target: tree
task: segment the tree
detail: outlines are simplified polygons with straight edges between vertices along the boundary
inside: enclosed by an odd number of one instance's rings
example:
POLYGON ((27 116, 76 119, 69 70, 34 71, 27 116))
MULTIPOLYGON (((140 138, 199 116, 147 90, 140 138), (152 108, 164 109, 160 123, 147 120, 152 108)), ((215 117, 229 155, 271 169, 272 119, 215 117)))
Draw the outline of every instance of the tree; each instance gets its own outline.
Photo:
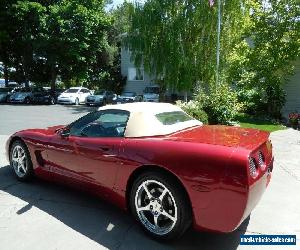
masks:
POLYGON ((300 54, 300 24, 299 20, 300 8, 299 4, 297 0, 284 1, 274 0, 269 0, 267 3, 263 1, 248 1, 249 18, 240 41, 232 50, 232 52, 228 58, 228 63, 231 65, 229 70, 228 77, 229 81, 236 82, 243 96, 248 97, 254 104, 254 110, 260 106, 263 111, 267 110, 272 115, 276 117, 280 117, 280 112, 285 100, 284 92, 282 87, 288 76, 292 74, 293 70, 293 62, 300 54))
POLYGON ((13 4, 17 1, 9 0, 2 0, 0 6, 0 60, 3 64, 3 69, 4 73, 5 83, 7 86, 9 79, 9 68, 12 66, 13 62, 13 57, 12 55, 13 53, 11 45, 13 38, 13 22, 10 21, 13 20, 12 9, 13 4))
MULTIPOLYGON (((162 84, 178 90, 191 90, 195 85, 215 83, 216 67, 216 43, 217 11, 216 7, 210 7, 208 1, 188 0, 170 1, 154 0, 150 0, 142 4, 138 4, 131 10, 131 26, 126 40, 127 46, 131 49, 133 58, 137 65, 143 63, 145 70, 158 78, 163 78, 162 84)), ((227 67, 225 60, 237 38, 242 23, 244 12, 240 0, 234 0, 232 1, 222 1, 223 20, 222 29, 222 48, 221 52, 222 56, 221 65, 222 70, 227 67)))
POLYGON ((4 19, 0 26, 0 58, 4 63, 5 67, 14 66, 16 70, 18 81, 27 83, 31 80, 36 82, 47 83, 51 82, 51 86, 53 89, 58 75, 68 83, 75 82, 76 84, 85 83, 90 80, 103 77, 102 69, 111 64, 113 60, 114 46, 111 46, 108 38, 108 34, 111 27, 112 20, 110 15, 104 11, 104 1, 100 0, 51 0, 47 1, 39 0, 33 1, 25 0, 23 1, 5 1, 4 5, 1 9, 4 19))
POLYGON ((104 11, 104 6, 103 1, 95 0, 77 1, 79 0, 65 0, 49 7, 49 11, 46 18, 45 39, 39 51, 44 54, 51 71, 51 86, 54 87, 57 75, 60 74, 64 80, 75 80, 77 84, 90 78, 99 77, 99 74, 93 70, 93 65, 98 63, 107 64, 110 62, 111 47, 108 42, 108 33, 111 23, 110 17, 104 11))

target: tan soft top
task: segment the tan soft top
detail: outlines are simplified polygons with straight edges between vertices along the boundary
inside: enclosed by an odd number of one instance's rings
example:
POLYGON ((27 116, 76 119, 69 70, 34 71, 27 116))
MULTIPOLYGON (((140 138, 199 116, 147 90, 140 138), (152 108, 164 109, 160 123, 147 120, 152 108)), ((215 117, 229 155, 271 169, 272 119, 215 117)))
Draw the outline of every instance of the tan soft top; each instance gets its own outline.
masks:
POLYGON ((121 104, 113 105, 107 105, 98 109, 99 110, 107 110, 111 109, 118 110, 122 110, 130 112, 130 114, 126 129, 124 136, 127 137, 137 137, 152 136, 165 135, 173 133, 190 127, 202 125, 200 121, 193 119, 188 121, 182 122, 177 123, 172 125, 165 125, 158 120, 155 116, 157 114, 167 112, 182 111, 178 106, 167 103, 136 102, 134 103, 121 104))

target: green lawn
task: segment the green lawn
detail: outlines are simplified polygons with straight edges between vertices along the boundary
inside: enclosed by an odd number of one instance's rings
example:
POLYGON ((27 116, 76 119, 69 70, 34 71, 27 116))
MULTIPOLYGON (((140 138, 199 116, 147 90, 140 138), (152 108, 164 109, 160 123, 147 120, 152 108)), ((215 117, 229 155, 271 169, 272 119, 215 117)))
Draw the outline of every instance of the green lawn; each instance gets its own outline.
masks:
POLYGON ((237 118, 236 119, 240 126, 244 128, 251 128, 263 130, 271 132, 279 130, 285 129, 286 127, 279 123, 270 119, 258 117, 251 116, 246 114, 239 114, 237 118))

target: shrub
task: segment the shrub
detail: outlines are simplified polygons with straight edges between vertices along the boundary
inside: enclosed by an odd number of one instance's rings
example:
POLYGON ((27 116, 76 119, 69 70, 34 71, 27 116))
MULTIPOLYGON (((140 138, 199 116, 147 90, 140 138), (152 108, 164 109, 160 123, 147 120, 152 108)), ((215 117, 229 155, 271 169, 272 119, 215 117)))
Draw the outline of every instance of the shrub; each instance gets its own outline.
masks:
POLYGON ((230 124, 238 113, 242 106, 238 101, 236 92, 231 89, 228 85, 224 84, 220 84, 211 88, 207 92, 200 90, 194 99, 198 102, 202 104, 203 110, 207 113, 208 117, 208 122, 211 124, 230 124))
POLYGON ((177 101, 176 104, 181 108, 188 114, 194 118, 206 124, 208 123, 208 117, 202 106, 200 102, 196 101, 191 101, 187 102, 177 101))

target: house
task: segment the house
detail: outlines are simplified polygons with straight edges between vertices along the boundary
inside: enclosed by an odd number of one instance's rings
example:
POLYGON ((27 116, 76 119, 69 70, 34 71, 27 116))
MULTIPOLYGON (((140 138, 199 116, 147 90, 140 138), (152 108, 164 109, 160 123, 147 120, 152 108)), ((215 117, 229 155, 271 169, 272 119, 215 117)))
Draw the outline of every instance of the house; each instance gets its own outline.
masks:
POLYGON ((298 59, 295 63, 295 74, 290 77, 290 78, 284 86, 284 89, 286 93, 286 102, 282 110, 282 114, 284 117, 288 117, 288 114, 292 112, 296 112, 300 113, 300 59, 298 59))
POLYGON ((127 77, 126 84, 124 88, 124 91, 130 91, 135 92, 140 95, 142 95, 144 90, 147 86, 156 85, 155 82, 155 77, 150 75, 145 72, 143 67, 141 64, 141 67, 136 67, 132 61, 131 60, 131 54, 130 52, 127 48, 123 47, 121 49, 121 73, 123 77, 127 77))
MULTIPOLYGON (((129 49, 122 47, 121 50, 121 73, 123 77, 127 77, 126 83, 123 91, 128 91, 135 92, 139 95, 142 95, 146 87, 158 86, 155 76, 147 74, 144 70, 143 65, 136 67, 131 59, 131 54, 129 49)), ((181 91, 175 91, 177 90, 166 88, 163 93, 160 93, 161 97, 163 96, 164 101, 172 101, 172 95, 174 94, 176 95, 175 99, 179 99, 183 100, 185 95, 187 95, 187 92, 181 91)), ((190 97, 192 95, 189 95, 189 99, 190 97)))

